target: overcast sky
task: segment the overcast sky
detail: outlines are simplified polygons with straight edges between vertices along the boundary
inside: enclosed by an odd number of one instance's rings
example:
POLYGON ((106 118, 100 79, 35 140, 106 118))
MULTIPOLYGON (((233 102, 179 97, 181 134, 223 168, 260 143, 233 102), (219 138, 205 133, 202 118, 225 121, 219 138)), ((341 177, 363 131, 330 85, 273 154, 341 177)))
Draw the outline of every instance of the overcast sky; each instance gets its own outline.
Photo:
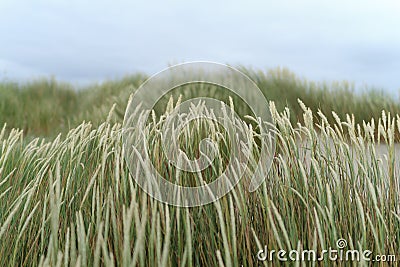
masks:
POLYGON ((161 1, 47 0, 0 0, 0 79, 22 80, 52 75, 59 79, 73 82, 78 84, 118 77, 138 71, 152 74, 164 68, 170 63, 198 60, 204 60, 243 65, 265 70, 279 66, 287 67, 302 77, 314 80, 351 80, 361 87, 365 84, 398 93, 400 85, 400 1, 350 1, 346 0, 326 1, 321 0, 277 1, 220 1, 216 0, 188 1, 161 1))

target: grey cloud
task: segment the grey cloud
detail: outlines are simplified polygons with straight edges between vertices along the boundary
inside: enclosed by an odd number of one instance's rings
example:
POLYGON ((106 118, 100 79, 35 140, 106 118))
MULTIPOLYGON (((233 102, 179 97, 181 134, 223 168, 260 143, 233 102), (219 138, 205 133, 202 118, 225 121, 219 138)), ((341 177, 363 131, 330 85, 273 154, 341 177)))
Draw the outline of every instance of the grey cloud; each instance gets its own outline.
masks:
POLYGON ((155 3, 128 1, 59 1, 41 0, 35 3, 5 0, 0 7, 0 35, 2 39, 0 46, 0 73, 4 67, 12 77, 21 78, 38 74, 51 75, 70 81, 95 80, 119 76, 135 71, 156 72, 173 62, 189 60, 211 60, 234 64, 241 64, 263 69, 278 66, 286 66, 303 76, 318 80, 326 79, 333 80, 349 79, 361 83, 377 84, 392 91, 400 87, 394 69, 398 68, 400 35, 393 34, 400 25, 400 20, 393 7, 385 2, 372 5, 359 1, 350 2, 341 0, 324 4, 317 0, 295 1, 257 1, 241 2, 233 1, 228 4, 209 0, 201 2, 176 1, 155 3))

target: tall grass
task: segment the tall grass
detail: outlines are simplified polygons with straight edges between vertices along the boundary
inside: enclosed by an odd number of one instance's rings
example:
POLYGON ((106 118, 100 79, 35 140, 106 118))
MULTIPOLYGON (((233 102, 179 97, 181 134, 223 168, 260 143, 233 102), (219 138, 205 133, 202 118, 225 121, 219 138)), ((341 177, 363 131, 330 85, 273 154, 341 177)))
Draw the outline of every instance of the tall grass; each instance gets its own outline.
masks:
MULTIPOLYGON (((53 79, 44 79, 22 84, 4 81, 0 83, 0 125, 7 123, 10 129, 15 128, 23 129, 26 135, 54 137, 61 133, 66 133, 77 126, 83 121, 90 121, 96 126, 100 125, 106 118, 111 107, 116 103, 114 119, 122 123, 128 96, 146 79, 146 75, 136 74, 119 80, 105 82, 77 88, 70 84, 58 82, 53 79)), ((316 114, 319 108, 327 117, 330 124, 335 121, 331 114, 334 110, 342 119, 348 114, 354 114, 357 122, 368 121, 373 117, 376 122, 383 110, 396 114, 400 113, 400 102, 378 88, 357 88, 351 83, 346 81, 338 82, 322 82, 318 83, 299 78, 293 73, 286 69, 279 68, 267 71, 257 71, 247 68, 241 68, 243 72, 249 75, 257 84, 268 100, 274 101, 278 110, 283 111, 285 107, 289 108, 292 114, 290 119, 293 124, 303 120, 302 111, 297 102, 298 97, 316 114)), ((214 93, 217 91, 210 88, 209 93, 214 93)), ((225 101, 227 95, 220 95, 225 101)), ((240 106, 235 103, 236 108, 240 106)), ((168 101, 168 97, 164 102, 168 101)))
MULTIPOLYGON (((303 119, 295 125, 289 108, 279 111, 273 101, 270 105, 276 132, 277 148, 269 175, 260 188, 251 194, 248 190, 249 182, 246 177, 226 196, 212 204, 194 208, 179 208, 166 205, 151 198, 138 187, 129 173, 124 157, 122 142, 122 125, 113 118, 119 116, 113 108, 106 120, 97 126, 85 121, 69 131, 64 138, 60 135, 49 141, 38 138, 27 141, 21 130, 3 128, 0 137, 0 265, 49 266, 218 266, 254 266, 258 265, 277 266, 280 262, 264 263, 257 261, 257 252, 265 246, 271 249, 294 249, 298 248, 322 250, 334 246, 339 238, 346 238, 349 248, 372 250, 376 254, 399 254, 400 224, 398 166, 394 149, 396 134, 400 132, 400 118, 383 111, 378 118, 358 124, 352 114, 345 116, 313 111, 300 101, 299 106, 303 119), (384 139, 389 152, 383 157, 376 152, 376 143, 384 139)), ((153 142, 154 160, 162 161, 155 152, 161 150, 157 142, 153 142)), ((155 133, 160 124, 154 123, 150 129, 155 133)), ((324 261, 320 265, 331 266, 332 262, 324 261)), ((196 150, 188 143, 188 151, 196 150)), ((194 133, 193 140, 201 138, 194 133)), ((343 266, 347 263, 336 263, 343 266)))
POLYGON ((76 127, 84 120, 93 122, 97 126, 105 120, 110 109, 114 103, 118 104, 116 112, 121 118, 125 110, 126 100, 132 92, 136 88, 144 81, 145 76, 140 74, 136 74, 116 81, 107 81, 100 84, 95 84, 87 86, 83 88, 75 88, 71 84, 59 82, 54 79, 39 79, 28 83, 22 84, 8 81, 0 82, 0 125, 7 123, 10 128, 16 128, 23 129, 26 135, 54 137, 61 133, 66 133, 72 128, 76 127))

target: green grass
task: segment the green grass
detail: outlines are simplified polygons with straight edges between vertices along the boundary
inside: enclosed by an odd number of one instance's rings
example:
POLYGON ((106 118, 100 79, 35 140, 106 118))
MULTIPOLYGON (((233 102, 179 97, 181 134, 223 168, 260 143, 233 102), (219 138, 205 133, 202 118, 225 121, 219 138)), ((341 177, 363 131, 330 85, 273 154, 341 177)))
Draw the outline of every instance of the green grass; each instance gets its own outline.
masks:
MULTIPOLYGON (((122 142, 122 118, 128 95, 141 82, 142 76, 95 86, 78 92, 66 85, 45 81, 21 86, 5 83, 0 86, 0 122, 9 124, 0 132, 0 266, 6 266, 95 266, 106 265, 129 266, 256 266, 265 264, 257 260, 257 252, 266 245, 269 249, 294 249, 298 248, 322 250, 328 247, 336 248, 338 238, 346 238, 349 248, 372 250, 376 254, 399 254, 400 223, 398 165, 394 149, 400 129, 400 119, 397 115, 398 103, 390 98, 380 100, 371 93, 357 95, 340 85, 319 89, 312 84, 301 81, 282 71, 268 74, 259 74, 258 84, 276 101, 270 105, 276 132, 277 148, 271 170, 261 188, 251 194, 248 190, 249 181, 247 174, 231 193, 214 203, 197 208, 178 208, 157 202, 141 190, 130 175, 124 158, 122 142), (376 143, 381 139, 389 149, 388 157, 381 159, 375 151, 376 143), (345 115, 352 107, 354 115, 345 115), (325 94, 339 99, 322 98, 325 94), (17 126, 25 131, 11 129, 17 126), (304 101, 299 103, 296 96, 304 101), (284 80, 281 75, 289 75, 284 80)), ((172 173, 171 167, 165 166, 157 133, 166 117, 160 116, 147 129, 152 147, 152 160, 165 174, 172 173)), ((185 150, 196 152, 196 146, 204 134, 188 132, 185 150)), ((222 168, 204 171, 211 176, 222 168)), ((245 111, 246 107, 235 104, 235 109, 245 111)), ((325 261, 318 264, 331 267, 332 262, 325 261)), ((265 265, 276 266, 280 263, 276 261, 265 265)), ((218 132, 218 127, 214 127, 214 135, 218 132)), ((252 130, 253 139, 258 134, 252 130)), ((223 156, 217 166, 225 161, 223 156)), ((183 174, 182 179, 191 177, 183 174)), ((344 262, 337 265, 349 266, 344 262)))
POLYGON ((75 88, 70 84, 57 82, 53 79, 41 79, 27 83, 22 84, 11 82, 4 82, 0 83, 0 126, 6 123, 11 128, 18 128, 24 130, 25 135, 42 136, 56 136, 59 132, 66 133, 70 129, 80 124, 83 120, 90 121, 98 125, 105 120, 108 113, 114 103, 118 103, 117 113, 119 117, 123 117, 125 110, 126 101, 129 96, 146 78, 142 75, 139 74, 116 81, 110 81, 99 84, 91 85, 81 89, 75 88))
MULTIPOLYGON (((69 84, 57 82, 53 79, 41 79, 28 83, 0 82, 0 126, 7 122, 8 128, 18 128, 24 130, 25 135, 48 136, 54 137, 60 133, 67 133, 70 129, 75 127, 83 121, 89 121, 97 126, 106 119, 110 109, 115 103, 116 115, 113 119, 122 121, 129 95, 146 79, 145 75, 137 74, 118 80, 91 85, 81 88, 76 88, 69 84)), ((243 72, 249 75, 257 84, 268 100, 274 101, 278 110, 282 112, 286 106, 292 111, 291 122, 302 121, 302 111, 297 103, 299 97, 315 114, 319 109, 326 114, 329 122, 335 122, 330 111, 335 111, 342 119, 348 114, 354 114, 356 121, 360 123, 364 120, 378 119, 383 109, 394 114, 400 113, 400 102, 382 90, 370 88, 362 88, 357 92, 352 84, 345 81, 328 83, 324 82, 318 83, 308 81, 300 78, 286 69, 276 69, 265 72, 242 68, 243 72)), ((226 101, 226 96, 222 94, 221 97, 226 101)), ((163 102, 168 102, 169 95, 163 102)), ((235 106, 239 106, 235 100, 235 106)))

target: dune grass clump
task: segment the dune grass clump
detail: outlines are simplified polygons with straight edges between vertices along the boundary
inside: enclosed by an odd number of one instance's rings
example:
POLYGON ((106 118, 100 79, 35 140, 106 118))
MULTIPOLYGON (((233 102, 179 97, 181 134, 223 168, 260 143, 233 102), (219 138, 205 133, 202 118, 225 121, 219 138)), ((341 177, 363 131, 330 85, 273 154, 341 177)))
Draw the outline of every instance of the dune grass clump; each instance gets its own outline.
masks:
MULTIPOLYGON (((270 105, 275 130, 277 147, 269 174, 260 188, 251 194, 248 190, 248 180, 245 176, 228 195, 209 205, 193 208, 179 208, 160 203, 147 195, 134 181, 125 162, 122 141, 122 124, 111 120, 117 111, 113 110, 99 126, 85 122, 72 129, 64 136, 60 135, 51 140, 36 138, 27 141, 21 130, 3 128, 0 134, 0 266, 49 266, 245 266, 277 266, 280 262, 259 262, 257 252, 266 246, 270 249, 313 249, 320 251, 335 246, 339 237, 347 240, 349 249, 369 249, 375 254, 398 254, 400 233, 399 185, 398 176, 399 167, 395 151, 396 136, 400 131, 400 118, 384 111, 378 119, 358 123, 352 114, 342 117, 334 113, 328 114, 335 119, 332 123, 323 112, 314 113, 300 101, 303 119, 294 125, 289 108, 279 112, 272 101, 270 105), (382 141, 389 152, 382 156, 376 151, 377 143, 382 141)), ((319 264, 347 266, 345 262, 331 262, 327 259, 319 264)), ((151 157, 161 165, 162 154, 153 153, 151 157)), ((159 143, 153 142, 153 152, 160 151, 159 143)), ((186 151, 195 151, 189 142, 186 151)))
MULTIPOLYGON (((135 74, 123 78, 80 87, 50 79, 42 79, 24 83, 19 83, 8 81, 0 81, 0 125, 9 124, 9 129, 14 128, 23 129, 25 135, 55 138, 59 133, 67 134, 69 130, 78 126, 83 121, 90 121, 96 127, 106 120, 109 111, 115 103, 115 118, 118 122, 122 122, 128 98, 148 77, 142 74, 135 74)), ((303 121, 302 110, 296 102, 299 98, 316 114, 319 109, 325 114, 330 124, 336 121, 330 112, 335 111, 342 119, 348 114, 354 114, 357 124, 363 121, 370 121, 373 117, 377 122, 382 110, 395 114, 400 114, 400 102, 380 88, 357 88, 349 81, 333 82, 315 82, 300 78, 286 68, 279 68, 263 71, 241 68, 257 85, 268 100, 274 101, 277 109, 282 112, 286 106, 291 110, 290 122, 295 125, 299 121, 303 121)), ((226 100, 226 95, 215 88, 209 88, 206 95, 226 100)), ((192 97, 193 91, 186 89, 182 97, 192 97)), ((247 111, 250 110, 242 105, 237 105, 235 100, 235 106, 238 111, 242 110, 247 111)), ((168 98, 159 103, 168 103, 168 98)), ((176 97, 183 93, 178 90, 176 97)))

